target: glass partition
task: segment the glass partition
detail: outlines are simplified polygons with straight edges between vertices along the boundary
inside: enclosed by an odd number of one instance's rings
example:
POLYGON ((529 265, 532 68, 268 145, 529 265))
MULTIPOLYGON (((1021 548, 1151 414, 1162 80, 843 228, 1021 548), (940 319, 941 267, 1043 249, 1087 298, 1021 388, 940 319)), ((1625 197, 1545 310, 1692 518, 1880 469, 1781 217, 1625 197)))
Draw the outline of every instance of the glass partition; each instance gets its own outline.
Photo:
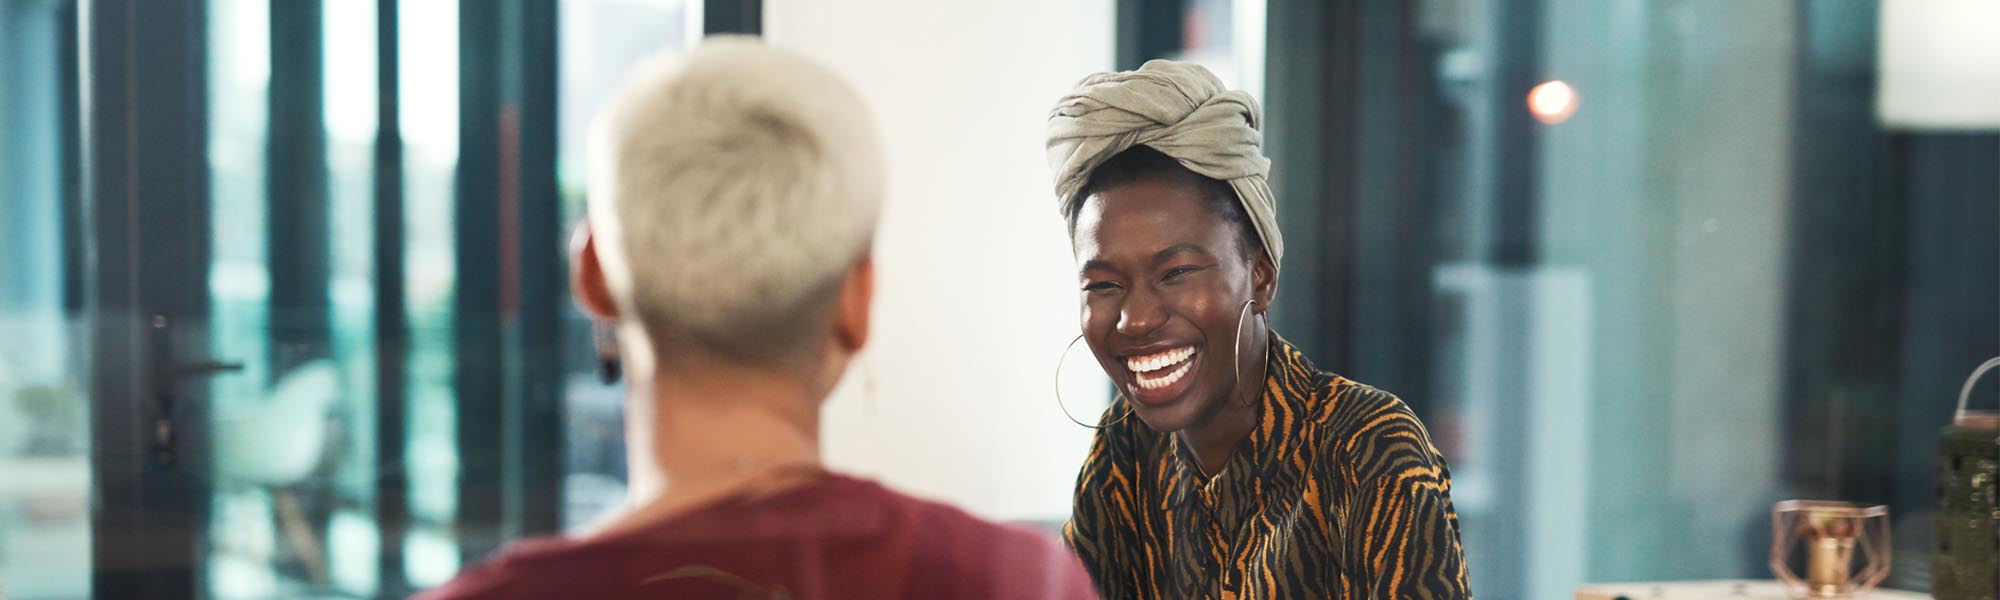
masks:
POLYGON ((0 596, 15 598, 73 598, 91 595, 92 522, 89 507, 94 485, 90 462, 90 413, 87 322, 77 282, 84 280, 74 205, 65 201, 78 191, 64 166, 74 149, 74 86, 74 5, 42 0, 0 0, 0 82, 0 150, 0 241, 0 361, 0 596))

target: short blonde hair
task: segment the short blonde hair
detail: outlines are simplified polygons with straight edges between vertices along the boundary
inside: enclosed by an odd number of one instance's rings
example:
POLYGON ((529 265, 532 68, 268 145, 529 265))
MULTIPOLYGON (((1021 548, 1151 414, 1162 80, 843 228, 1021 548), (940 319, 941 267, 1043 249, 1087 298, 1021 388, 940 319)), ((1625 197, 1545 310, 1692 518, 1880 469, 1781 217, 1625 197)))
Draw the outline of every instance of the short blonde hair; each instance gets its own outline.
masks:
POLYGON ((633 72, 593 126, 590 140, 589 215, 613 296, 627 314, 637 314, 654 340, 678 350, 691 343, 741 361, 764 363, 802 357, 826 331, 842 277, 870 250, 884 192, 883 160, 871 122, 858 95, 832 72, 794 53, 768 46, 751 38, 713 37, 686 53, 652 58, 633 72))

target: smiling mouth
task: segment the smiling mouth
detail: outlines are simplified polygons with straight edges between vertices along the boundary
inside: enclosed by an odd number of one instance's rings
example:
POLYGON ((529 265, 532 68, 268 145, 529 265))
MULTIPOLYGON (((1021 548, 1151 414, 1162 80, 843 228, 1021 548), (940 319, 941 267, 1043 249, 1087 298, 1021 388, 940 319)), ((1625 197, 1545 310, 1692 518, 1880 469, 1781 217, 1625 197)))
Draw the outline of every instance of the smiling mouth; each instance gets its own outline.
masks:
POLYGON ((1186 346, 1151 354, 1125 358, 1126 367, 1134 374, 1136 386, 1143 390, 1159 390, 1173 385, 1188 375, 1197 352, 1194 346, 1186 346))

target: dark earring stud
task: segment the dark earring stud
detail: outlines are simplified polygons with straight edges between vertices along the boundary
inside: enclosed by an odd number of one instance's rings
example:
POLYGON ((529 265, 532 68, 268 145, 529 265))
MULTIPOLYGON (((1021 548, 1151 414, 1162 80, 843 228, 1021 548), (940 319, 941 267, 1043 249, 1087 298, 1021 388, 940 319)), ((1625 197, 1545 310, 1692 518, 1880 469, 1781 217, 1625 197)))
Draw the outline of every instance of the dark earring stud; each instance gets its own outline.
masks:
POLYGON ((597 375, 601 382, 607 385, 618 383, 622 376, 622 363, 615 331, 611 327, 601 324, 594 324, 592 334, 598 360, 597 375))
POLYGON ((620 358, 615 356, 600 357, 597 371, 600 381, 607 385, 618 383, 622 375, 622 367, 620 358))

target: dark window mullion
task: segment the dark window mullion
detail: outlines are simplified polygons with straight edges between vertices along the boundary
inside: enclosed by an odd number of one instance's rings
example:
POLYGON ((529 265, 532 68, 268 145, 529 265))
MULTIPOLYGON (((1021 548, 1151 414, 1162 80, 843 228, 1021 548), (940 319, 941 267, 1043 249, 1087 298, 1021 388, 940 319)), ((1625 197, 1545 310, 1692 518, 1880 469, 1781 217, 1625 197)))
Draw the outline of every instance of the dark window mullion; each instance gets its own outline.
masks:
POLYGON ((516 218, 520 244, 520 368, 517 383, 522 403, 513 416, 520 421, 518 444, 527 451, 521 453, 521 531, 528 535, 555 533, 561 529, 564 452, 562 325, 568 289, 563 262, 561 197, 557 182, 558 56, 559 9, 557 0, 519 0, 519 10, 513 12, 517 43, 510 49, 518 72, 512 77, 518 114, 519 190, 516 218))
POLYGON ((377 130, 374 148, 373 189, 374 194, 373 251, 375 282, 374 310, 376 349, 376 448, 377 454, 376 513, 381 539, 378 566, 379 595, 386 597, 402 597, 409 593, 403 549, 410 522, 406 454, 407 442, 406 363, 408 355, 407 308, 404 261, 403 149, 400 124, 399 0, 377 0, 377 130))
POLYGON ((270 0, 270 79, 268 97, 268 135, 266 143, 267 237, 270 284, 268 323, 271 339, 268 376, 274 384, 296 366, 331 355, 330 262, 330 226, 327 181, 321 0, 270 0))
POLYGON ((505 421, 504 348, 501 332, 501 232, 500 102, 502 5, 488 0, 459 0, 459 116, 459 148, 453 217, 456 288, 453 293, 451 323, 457 447, 459 462, 456 527, 462 562, 478 563, 499 546, 505 534, 505 421))
POLYGON ((60 167, 62 274, 62 307, 66 319, 83 316, 87 306, 87 263, 85 249, 85 207, 83 201, 83 186, 80 76, 79 67, 79 20, 78 0, 64 0, 58 10, 58 98, 60 145, 60 167))
POLYGON ((702 0, 703 4, 703 35, 728 34, 761 35, 763 0, 702 0))

